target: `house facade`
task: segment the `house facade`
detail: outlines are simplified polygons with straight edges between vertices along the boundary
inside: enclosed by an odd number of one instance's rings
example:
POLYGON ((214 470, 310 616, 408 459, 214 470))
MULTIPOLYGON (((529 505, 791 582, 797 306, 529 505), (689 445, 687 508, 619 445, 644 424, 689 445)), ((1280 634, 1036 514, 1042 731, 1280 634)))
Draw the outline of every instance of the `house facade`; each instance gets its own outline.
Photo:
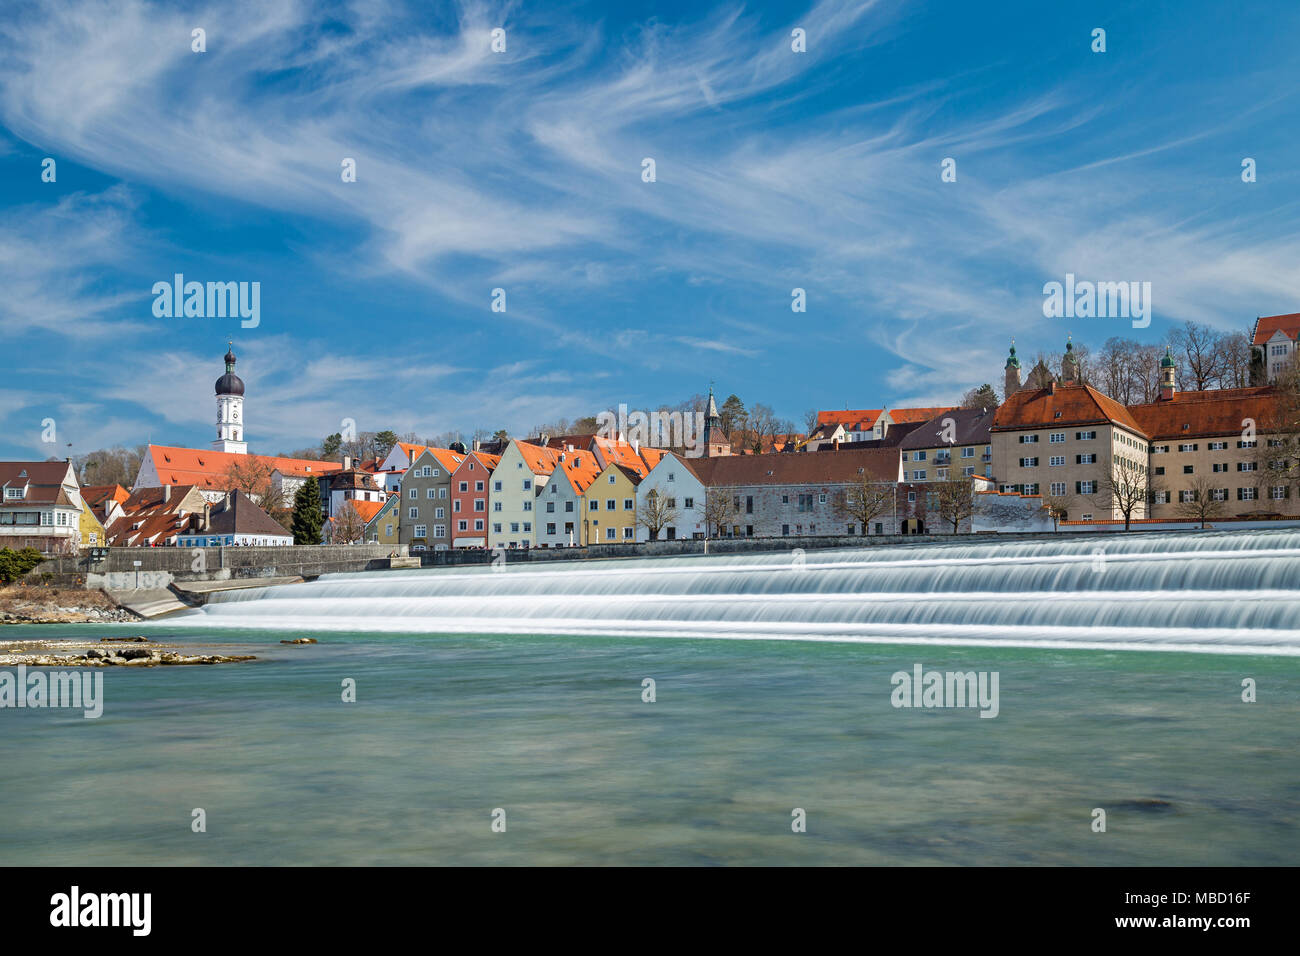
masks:
POLYGON ((589 523, 584 520, 586 493, 603 470, 594 452, 569 446, 557 453, 557 466, 536 501, 536 543, 538 547, 580 547, 588 544, 589 523))
MULTIPOLYGON (((649 470, 642 462, 637 468, 615 463, 611 463, 604 467, 586 492, 587 509, 584 515, 586 525, 585 536, 589 544, 635 543, 637 529, 637 488, 649 470)), ((700 461, 726 461, 731 455, 717 458, 701 458, 700 461)))
MULTIPOLYGON (((424 447, 414 459, 402 477, 397 497, 400 501, 397 526, 398 543, 408 545, 411 552, 447 550, 453 546, 452 474, 466 462, 467 455, 445 449, 424 447)), ((381 519, 383 531, 388 532, 387 519, 381 519)))
POLYGON ((0 462, 0 546, 18 550, 29 546, 48 553, 69 553, 83 546, 83 501, 75 470, 68 460, 40 462, 0 462))
POLYGON ((450 507, 452 548, 487 548, 488 536, 487 530, 489 489, 488 483, 500 460, 500 456, 476 451, 466 454, 451 476, 450 507))
POLYGON ((293 535, 276 521, 243 492, 235 490, 215 504, 205 501, 200 511, 190 513, 183 529, 175 535, 174 544, 183 547, 209 547, 213 546, 260 547, 293 546, 293 535))
MULTIPOLYGON (((364 539, 367 543, 398 546, 400 542, 402 500, 400 494, 392 494, 378 512, 366 525, 364 539)), ((444 549, 449 545, 444 542, 444 549)))
POLYGON ((495 548, 530 548, 537 544, 538 501, 559 462, 559 453, 554 449, 516 440, 510 440, 491 475, 490 490, 489 546, 495 548))
POLYGON ((957 409, 945 410, 908 433, 900 444, 900 480, 911 482, 944 481, 951 477, 994 476, 990 432, 996 409, 957 409))
POLYGON ((1263 370, 1263 381, 1258 384, 1274 383, 1295 360, 1300 350, 1300 313, 1257 318, 1251 333, 1251 345, 1255 366, 1263 370))
POLYGON ((651 496, 658 496, 664 503, 658 513, 660 518, 673 515, 658 532, 657 540, 673 540, 685 538, 702 538, 706 536, 705 511, 706 490, 703 484, 684 459, 673 453, 664 453, 640 483, 637 490, 638 507, 643 513, 636 532, 636 541, 643 542, 651 540, 651 531, 644 519, 652 515, 651 496))

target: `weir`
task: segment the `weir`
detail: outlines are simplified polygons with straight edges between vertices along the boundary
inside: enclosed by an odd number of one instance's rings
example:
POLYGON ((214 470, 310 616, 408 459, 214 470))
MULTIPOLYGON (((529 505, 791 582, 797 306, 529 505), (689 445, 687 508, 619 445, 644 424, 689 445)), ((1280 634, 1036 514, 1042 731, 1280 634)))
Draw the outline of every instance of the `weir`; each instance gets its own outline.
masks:
POLYGON ((1280 530, 1127 535, 1004 543, 954 544, 760 554, 510 565, 508 553, 503 570, 470 568, 327 575, 309 583, 214 595, 203 609, 168 619, 168 625, 314 631, 650 635, 654 636, 1167 650, 1300 655, 1300 531, 1280 530))

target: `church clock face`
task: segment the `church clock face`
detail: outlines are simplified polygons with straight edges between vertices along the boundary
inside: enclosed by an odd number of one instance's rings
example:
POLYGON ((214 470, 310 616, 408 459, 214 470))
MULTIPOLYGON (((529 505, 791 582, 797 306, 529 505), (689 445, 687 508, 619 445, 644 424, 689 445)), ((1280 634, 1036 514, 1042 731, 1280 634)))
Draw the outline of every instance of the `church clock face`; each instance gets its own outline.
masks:
POLYGON ((236 406, 231 410, 232 421, 239 421, 239 410, 236 406))

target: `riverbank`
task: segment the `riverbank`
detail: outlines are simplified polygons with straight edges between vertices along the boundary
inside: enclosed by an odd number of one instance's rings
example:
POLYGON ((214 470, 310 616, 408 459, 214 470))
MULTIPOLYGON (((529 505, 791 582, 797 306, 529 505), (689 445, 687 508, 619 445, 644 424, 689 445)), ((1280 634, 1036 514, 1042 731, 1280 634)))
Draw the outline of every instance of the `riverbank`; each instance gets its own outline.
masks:
POLYGON ((186 645, 184 654, 180 644, 157 643, 144 636, 131 637, 101 637, 82 640, 71 639, 59 640, 36 639, 20 640, 0 640, 0 666, 108 667, 113 666, 145 667, 229 663, 256 660, 255 655, 240 655, 193 653, 194 645, 186 645))
POLYGON ((121 623, 139 620, 136 615, 123 608, 101 591, 72 588, 56 588, 19 584, 0 588, 0 624, 61 623, 121 623))

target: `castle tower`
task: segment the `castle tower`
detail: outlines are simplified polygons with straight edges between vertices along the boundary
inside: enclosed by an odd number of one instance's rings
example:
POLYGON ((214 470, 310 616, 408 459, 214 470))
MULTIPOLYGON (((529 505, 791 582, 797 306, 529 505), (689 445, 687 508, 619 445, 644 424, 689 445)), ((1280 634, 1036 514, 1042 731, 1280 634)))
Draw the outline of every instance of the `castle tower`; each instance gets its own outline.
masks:
POLYGON ((1073 353, 1072 336, 1068 336, 1065 353, 1062 359, 1062 376, 1063 384, 1072 385, 1080 384, 1080 373, 1078 359, 1073 353))
POLYGON ((217 439, 211 444, 214 450, 239 454, 247 454, 247 445, 244 439, 244 423, 242 410, 244 390, 244 384, 234 371, 236 360, 232 345, 224 356, 226 372, 217 381, 215 387, 217 407, 217 439))
POLYGON ((1017 357, 1013 338, 1009 356, 1005 366, 1004 401, 1021 388, 1021 365, 1017 357))
POLYGON ((1167 347, 1165 355, 1160 361, 1160 400, 1172 400, 1176 392, 1176 381, 1175 376, 1176 364, 1167 347))

